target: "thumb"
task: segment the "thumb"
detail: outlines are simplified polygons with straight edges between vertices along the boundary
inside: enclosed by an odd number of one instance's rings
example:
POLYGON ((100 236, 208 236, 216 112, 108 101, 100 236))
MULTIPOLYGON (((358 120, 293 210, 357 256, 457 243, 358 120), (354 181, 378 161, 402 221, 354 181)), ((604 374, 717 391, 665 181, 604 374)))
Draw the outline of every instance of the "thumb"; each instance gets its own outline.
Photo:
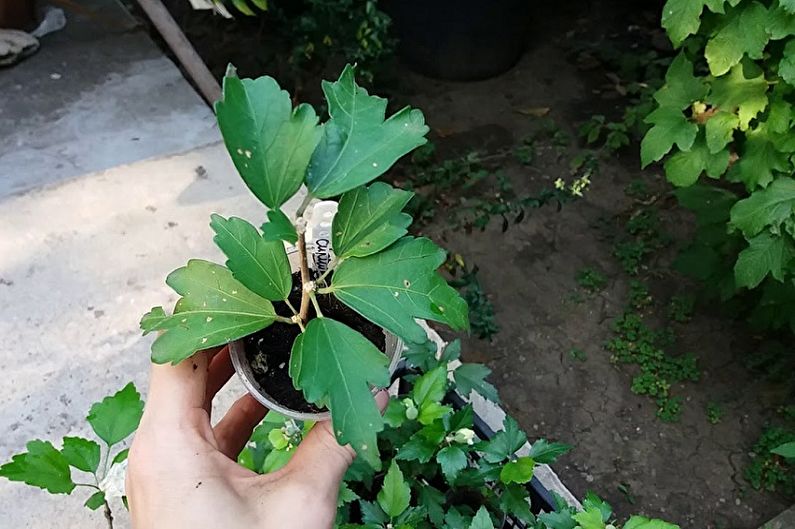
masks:
MULTIPOLYGON (((317 423, 311 430, 296 449, 295 454, 288 465, 291 471, 301 474, 304 478, 313 480, 315 486, 336 496, 342 478, 356 456, 355 451, 348 445, 343 446, 337 443, 330 420, 317 423)), ((380 410, 385 409, 389 398, 386 391, 381 391, 374 397, 380 410)))

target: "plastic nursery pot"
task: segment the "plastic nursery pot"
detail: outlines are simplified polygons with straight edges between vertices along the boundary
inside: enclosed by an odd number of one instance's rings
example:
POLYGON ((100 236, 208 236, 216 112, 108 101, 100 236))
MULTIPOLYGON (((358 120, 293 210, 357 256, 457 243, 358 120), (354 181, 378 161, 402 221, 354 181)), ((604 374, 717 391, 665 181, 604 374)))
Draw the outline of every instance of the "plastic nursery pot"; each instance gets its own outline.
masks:
POLYGON ((392 18, 395 31, 399 39, 398 52, 402 60, 412 69, 424 75, 436 78, 462 81, 483 79, 499 75, 514 66, 526 48, 532 3, 527 0, 389 0, 383 3, 384 9, 392 18))
MULTIPOLYGON (((318 421, 330 418, 330 413, 326 411, 309 412, 298 408, 295 404, 292 406, 273 394, 275 388, 270 389, 259 382, 247 355, 246 341, 252 337, 248 337, 229 343, 230 355, 235 370, 244 385, 254 398, 269 409, 296 420, 307 420, 318 421)), ((403 342, 395 336, 381 329, 377 329, 377 339, 383 337, 383 351, 389 359, 389 371, 390 375, 396 370, 401 358, 401 354, 404 348, 403 342)), ((296 248, 289 248, 288 257, 292 269, 295 274, 299 267, 298 255, 296 248)), ((295 403, 299 398, 301 407, 308 408, 312 407, 296 391, 288 393, 288 397, 295 403)), ((322 252, 314 252, 310 241, 308 253, 316 259, 322 252)), ((331 215, 324 215, 329 223, 327 227, 330 228, 330 221, 331 215)), ((355 323, 344 321, 357 330, 355 323)), ((372 333, 375 325, 367 322, 372 333)), ((321 231, 325 224, 322 221, 319 225, 321 231)), ((284 370, 285 366, 279 365, 278 368, 284 370)))
MULTIPOLYGON (((235 370, 244 385, 253 397, 267 408, 292 419, 306 421, 306 420, 317 421, 330 419, 330 413, 326 411, 314 413, 297 410, 284 404, 270 394, 257 380, 246 354, 246 348, 243 339, 229 343, 230 356, 235 370)), ((385 342, 385 353, 390 360, 389 370, 392 374, 399 364, 404 346, 401 340, 390 333, 384 332, 385 342)), ((374 393, 378 390, 374 389, 374 393)))

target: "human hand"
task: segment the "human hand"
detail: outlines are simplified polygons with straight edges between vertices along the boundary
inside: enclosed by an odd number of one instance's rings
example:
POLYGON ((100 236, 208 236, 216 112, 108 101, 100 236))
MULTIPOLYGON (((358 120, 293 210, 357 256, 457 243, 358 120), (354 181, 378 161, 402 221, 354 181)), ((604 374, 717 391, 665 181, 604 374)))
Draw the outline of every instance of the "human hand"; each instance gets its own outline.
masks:
MULTIPOLYGON (((335 517, 338 490, 342 477, 356 455, 351 448, 337 444, 329 421, 318 422, 297 448, 293 457, 285 467, 271 474, 259 475, 237 464, 236 459, 250 437, 253 429, 264 417, 267 410, 248 393, 236 401, 224 417, 212 428, 210 415, 212 399, 234 373, 227 347, 219 351, 202 351, 177 365, 152 365, 150 390, 144 414, 130 450, 126 482, 126 490, 133 527, 137 529, 219 529, 322 529, 331 527, 335 517)), ((385 394, 376 398, 385 402, 385 394)))

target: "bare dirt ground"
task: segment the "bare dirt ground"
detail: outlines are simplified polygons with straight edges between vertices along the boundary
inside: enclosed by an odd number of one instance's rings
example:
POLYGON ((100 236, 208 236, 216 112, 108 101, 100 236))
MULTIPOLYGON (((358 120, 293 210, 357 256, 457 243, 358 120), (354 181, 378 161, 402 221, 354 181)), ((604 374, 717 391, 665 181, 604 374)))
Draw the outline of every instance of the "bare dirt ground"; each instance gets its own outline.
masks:
MULTIPOLYGON (((673 389, 685 399, 680 421, 666 424, 655 417, 655 403, 630 391, 633 369, 612 364, 602 344, 612 336, 611 322, 625 310, 629 278, 611 254, 610 227, 633 210, 634 202, 623 189, 641 175, 634 147, 622 157, 603 160, 586 198, 556 211, 554 207, 543 208, 502 234, 501 221, 494 220, 485 231, 453 231, 443 210, 424 231, 480 268, 480 280, 493 301, 501 330, 491 343, 470 338, 465 345, 465 359, 489 364, 508 412, 517 417, 530 436, 552 438, 573 444, 576 448, 555 466, 564 482, 579 496, 592 489, 605 497, 622 517, 634 512, 665 518, 687 528, 754 529, 789 505, 786 499, 753 490, 741 477, 749 451, 780 396, 780 389, 751 376, 740 361, 755 345, 746 327, 698 309, 692 321, 674 327, 678 339, 672 350, 696 354, 703 378, 673 389), (602 293, 575 302, 575 273, 586 266, 604 270, 610 281, 602 293), (715 426, 706 420, 706 403, 719 402, 725 417, 715 426), (572 347, 584 351, 585 361, 570 357, 572 347)), ((473 83, 439 82, 408 74, 403 89, 410 103, 424 110, 440 148, 452 150, 508 148, 534 127, 533 119, 516 110, 549 106, 551 118, 570 132, 597 108, 611 105, 594 93, 596 74, 582 72, 567 58, 567 31, 576 13, 553 13, 540 28, 532 48, 515 68, 496 79, 473 83)), ((528 168, 510 161, 503 167, 519 190, 549 187, 558 176, 568 177, 568 158, 548 152, 528 168)), ((672 295, 693 289, 670 269, 673 249, 654 257, 651 290, 660 313, 672 295)), ((664 229, 679 239, 685 239, 691 225, 689 217, 677 209, 673 200, 661 200, 664 229)), ((593 10, 577 14, 609 29, 611 13, 593 10)), ((643 177, 657 193, 667 192, 661 176, 651 170, 643 177)))

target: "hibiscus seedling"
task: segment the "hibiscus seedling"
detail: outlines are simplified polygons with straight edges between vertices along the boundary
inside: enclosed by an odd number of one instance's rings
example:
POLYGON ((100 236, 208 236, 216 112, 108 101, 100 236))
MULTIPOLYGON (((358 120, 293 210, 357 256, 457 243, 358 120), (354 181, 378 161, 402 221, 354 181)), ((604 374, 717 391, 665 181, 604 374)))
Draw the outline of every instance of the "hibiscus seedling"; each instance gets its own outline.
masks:
POLYGON ((157 363, 179 363, 200 350, 242 340, 251 369, 266 377, 281 367, 288 371, 292 385, 308 403, 330 412, 338 442, 349 444, 374 467, 380 464, 375 437, 384 425, 371 393, 372 387, 385 387, 389 381, 389 361, 377 336, 365 330, 373 326, 407 343, 424 343, 428 336, 417 320, 434 320, 461 331, 468 328, 467 304, 437 271, 445 260, 445 252, 430 240, 406 235, 412 218, 402 210, 413 194, 374 180, 386 172, 400 157, 426 142, 427 127, 421 111, 405 107, 386 119, 387 102, 356 85, 353 66, 346 66, 337 82, 322 82, 330 117, 322 125, 310 104, 292 105, 290 97, 273 78, 239 79, 231 66, 224 80, 222 98, 216 104, 218 123, 231 159, 249 189, 268 208, 266 221, 260 228, 240 218, 213 215, 211 223, 217 245, 227 257, 225 265, 195 259, 170 274, 165 282, 181 296, 170 315, 161 307, 155 307, 140 320, 143 331, 160 333, 152 346, 152 360, 157 363), (307 223, 316 200, 338 199, 338 208, 331 225, 332 259, 324 272, 311 269, 307 239, 307 223), (290 216, 282 207, 305 186, 306 192, 298 209, 290 216), (278 362, 279 339, 289 336, 288 361, 278 362), (295 247, 297 273, 294 280, 286 246, 295 247))

